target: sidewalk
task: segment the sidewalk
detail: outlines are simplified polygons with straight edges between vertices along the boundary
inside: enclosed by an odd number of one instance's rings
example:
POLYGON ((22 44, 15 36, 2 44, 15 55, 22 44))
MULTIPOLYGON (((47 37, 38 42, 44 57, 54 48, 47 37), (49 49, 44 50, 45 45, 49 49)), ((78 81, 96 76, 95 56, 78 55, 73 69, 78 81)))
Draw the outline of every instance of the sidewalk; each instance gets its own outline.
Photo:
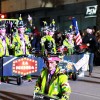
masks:
MULTIPOLYGON (((92 74, 92 77, 95 77, 100 78, 100 66, 94 66, 92 74)), ((85 76, 89 77, 87 76, 89 76, 89 72, 87 70, 85 73, 85 76)))
POLYGON ((85 76, 83 77, 78 77, 78 81, 80 81, 92 83, 100 84, 100 66, 95 66, 93 70, 92 76, 90 78, 89 76, 89 72, 87 71, 85 72, 85 76))
POLYGON ((100 75, 100 66, 94 66, 93 73, 99 73, 100 75))

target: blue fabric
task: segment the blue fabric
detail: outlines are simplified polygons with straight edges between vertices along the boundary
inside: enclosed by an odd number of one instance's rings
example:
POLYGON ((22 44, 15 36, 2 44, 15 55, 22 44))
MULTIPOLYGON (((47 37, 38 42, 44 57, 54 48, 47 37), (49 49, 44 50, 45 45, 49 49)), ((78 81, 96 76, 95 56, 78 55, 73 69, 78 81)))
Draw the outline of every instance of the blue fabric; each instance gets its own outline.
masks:
POLYGON ((72 19, 73 31, 77 32, 76 33, 76 36, 79 32, 78 26, 76 18, 73 17, 72 19))
POLYGON ((39 39, 37 37, 34 37, 33 41, 32 39, 32 48, 35 48, 36 51, 39 51, 40 50, 40 46, 39 39))
POLYGON ((90 53, 89 60, 89 72, 92 73, 93 69, 93 63, 94 57, 94 53, 90 53))

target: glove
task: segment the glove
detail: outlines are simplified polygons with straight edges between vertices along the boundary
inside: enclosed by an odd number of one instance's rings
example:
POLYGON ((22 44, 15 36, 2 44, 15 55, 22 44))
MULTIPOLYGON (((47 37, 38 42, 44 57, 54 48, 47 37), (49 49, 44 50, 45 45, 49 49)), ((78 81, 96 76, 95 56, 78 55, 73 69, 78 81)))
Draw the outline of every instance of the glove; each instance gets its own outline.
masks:
POLYGON ((34 92, 36 93, 40 91, 40 88, 36 86, 34 92))
POLYGON ((64 94, 60 100, 69 100, 69 98, 65 95, 64 94))

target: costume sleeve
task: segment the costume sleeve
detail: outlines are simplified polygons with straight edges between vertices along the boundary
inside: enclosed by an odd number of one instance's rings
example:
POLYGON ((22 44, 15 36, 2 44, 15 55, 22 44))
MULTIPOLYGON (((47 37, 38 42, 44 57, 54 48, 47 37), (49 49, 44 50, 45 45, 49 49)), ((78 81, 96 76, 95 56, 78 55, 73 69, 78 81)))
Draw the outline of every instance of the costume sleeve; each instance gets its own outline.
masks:
POLYGON ((45 48, 44 41, 45 43, 46 39, 47 38, 43 37, 41 39, 41 44, 42 50, 42 54, 44 54, 45 48))
POLYGON ((17 44, 18 46, 18 43, 15 38, 15 36, 13 36, 13 40, 11 46, 12 49, 14 49, 17 44))
POLYGON ((68 39, 66 39, 63 41, 63 45, 68 48, 72 47, 71 46, 68 42, 68 39))
POLYGON ((8 47, 10 47, 10 41, 8 37, 6 37, 6 42, 8 47))
POLYGON ((52 41, 53 43, 53 49, 55 55, 57 51, 56 50, 56 46, 54 38, 52 41))
POLYGON ((61 94, 61 100, 69 100, 69 99, 71 92, 71 88, 68 82, 68 76, 64 74, 59 76, 59 83, 60 81, 59 85, 60 83, 62 93, 61 94))
POLYGON ((36 82, 35 89, 34 87, 34 92, 39 92, 40 91, 41 81, 41 76, 39 76, 36 82))
POLYGON ((25 35, 26 45, 29 49, 31 46, 29 39, 29 36, 25 35))
POLYGON ((40 75, 37 80, 36 83, 34 91, 36 92, 40 92, 41 88, 41 85, 43 72, 45 69, 46 68, 43 68, 40 75))

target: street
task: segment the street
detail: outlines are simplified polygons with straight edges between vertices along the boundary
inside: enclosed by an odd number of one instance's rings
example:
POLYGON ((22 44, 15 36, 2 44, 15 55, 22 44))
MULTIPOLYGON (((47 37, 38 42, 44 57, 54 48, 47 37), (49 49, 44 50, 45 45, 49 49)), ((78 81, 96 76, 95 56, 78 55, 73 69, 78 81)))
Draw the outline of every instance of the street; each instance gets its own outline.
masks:
MULTIPOLYGON (((100 66, 96 67, 98 66, 94 67, 94 71, 93 72, 92 77, 88 77, 88 72, 85 72, 85 77, 81 78, 77 78, 79 79, 77 81, 69 80, 70 86, 71 84, 72 92, 70 98, 70 100, 100 100, 100 66)), ((0 84, 0 100, 32 100, 32 97, 35 83, 36 79, 33 79, 33 82, 28 82, 25 80, 22 85, 18 86, 15 82, 7 84, 8 83, 4 83, 0 84)))

